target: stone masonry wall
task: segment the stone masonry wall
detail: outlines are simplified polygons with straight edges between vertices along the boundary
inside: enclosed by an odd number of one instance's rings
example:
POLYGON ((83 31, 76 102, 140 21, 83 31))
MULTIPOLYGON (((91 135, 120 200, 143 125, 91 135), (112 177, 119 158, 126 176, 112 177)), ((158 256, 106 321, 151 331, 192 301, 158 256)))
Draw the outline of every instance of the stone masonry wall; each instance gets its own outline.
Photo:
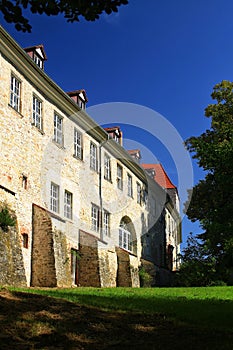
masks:
POLYGON ((43 209, 33 204, 33 223, 32 256, 31 285, 38 287, 53 287, 57 286, 57 282, 55 266, 54 249, 53 242, 52 223, 48 213, 43 209))
POLYGON ((55 265, 56 269, 57 285, 59 287, 71 287, 72 283, 71 276, 71 263, 70 259, 71 259, 70 255, 68 255, 67 246, 67 242, 65 234, 61 231, 59 231, 55 230, 53 235, 54 241, 54 247, 55 265))
POLYGON ((120 248, 116 248, 118 264, 117 279, 117 286, 120 287, 132 287, 132 283, 130 267, 130 260, 129 253, 124 250, 120 248))
POLYGON ((0 228, 0 285, 8 285, 20 287, 24 287, 27 285, 26 280, 25 271, 23 261, 22 250, 20 244, 19 236, 16 228, 9 228, 8 232, 4 232, 0 228))
POLYGON ((100 248, 98 252, 99 258, 99 270, 101 283, 101 287, 116 287, 117 266, 117 257, 116 252, 114 248, 110 249, 104 248, 100 248))
POLYGON ((79 282, 80 286, 85 286, 100 287, 101 285, 99 271, 98 245, 98 239, 92 235, 80 230, 80 247, 79 251, 81 256, 79 264, 79 282))

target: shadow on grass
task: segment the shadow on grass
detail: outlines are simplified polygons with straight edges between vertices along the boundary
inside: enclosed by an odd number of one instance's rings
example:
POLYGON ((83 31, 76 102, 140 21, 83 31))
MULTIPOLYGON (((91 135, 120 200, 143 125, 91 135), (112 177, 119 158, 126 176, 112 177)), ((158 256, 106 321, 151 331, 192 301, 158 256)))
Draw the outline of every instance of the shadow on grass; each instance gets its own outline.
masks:
MULTIPOLYGON (((59 299, 17 292, 0 291, 0 349, 24 349, 93 349, 149 349, 179 349, 183 347, 187 349, 232 349, 233 337, 232 332, 222 330, 204 329, 193 327, 189 325, 171 321, 165 317, 166 313, 148 314, 129 312, 125 313, 110 311, 106 312, 96 308, 83 306, 59 299)), ((108 298, 100 296, 101 303, 105 304, 109 302, 108 298)), ((91 296, 82 296, 84 302, 91 302, 91 296)), ((148 309, 158 307, 153 305, 148 305, 148 309)), ((128 300, 121 300, 123 304, 128 300)), ((183 306, 178 304, 174 308, 183 306)))

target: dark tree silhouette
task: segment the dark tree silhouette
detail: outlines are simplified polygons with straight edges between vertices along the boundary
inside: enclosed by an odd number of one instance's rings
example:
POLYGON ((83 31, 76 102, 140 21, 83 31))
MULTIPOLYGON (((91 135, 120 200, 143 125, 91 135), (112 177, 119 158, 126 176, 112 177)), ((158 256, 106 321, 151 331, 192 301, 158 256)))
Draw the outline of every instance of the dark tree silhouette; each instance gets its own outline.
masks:
POLYGON ((31 32, 32 27, 29 23, 29 21, 23 14, 23 9, 29 9, 32 13, 37 14, 55 15, 62 14, 64 15, 68 22, 77 22, 82 17, 88 21, 94 21, 100 17, 103 12, 110 14, 113 12, 118 12, 118 6, 128 4, 128 0, 70 0, 66 1, 60 0, 17 0, 13 1, 5 0, 0 0, 0 10, 3 14, 5 20, 9 23, 14 23, 16 30, 26 32, 31 32))

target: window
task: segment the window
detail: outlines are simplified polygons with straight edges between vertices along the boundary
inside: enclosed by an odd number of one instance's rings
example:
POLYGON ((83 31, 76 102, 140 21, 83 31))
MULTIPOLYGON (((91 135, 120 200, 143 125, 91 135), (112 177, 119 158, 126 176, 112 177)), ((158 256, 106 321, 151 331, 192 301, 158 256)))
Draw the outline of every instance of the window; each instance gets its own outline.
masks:
POLYGON ((97 233, 99 230, 99 207, 93 204, 92 203, 91 214, 91 219, 92 223, 91 226, 92 230, 96 231, 97 233))
POLYGON ((80 98, 78 98, 78 104, 81 109, 85 110, 86 106, 85 102, 80 98))
POLYGON ((37 65, 39 68, 43 69, 43 61, 40 57, 35 54, 34 55, 34 61, 37 65))
POLYGON ((63 118, 59 116, 55 113, 54 116, 54 141, 59 144, 62 145, 63 143, 63 118))
POLYGON ((54 212, 59 213, 59 186, 53 183, 51 183, 50 198, 50 209, 54 212))
POLYGON ((27 189, 28 183, 28 181, 27 176, 23 175, 22 176, 22 187, 23 189, 27 189))
POLYGON ((110 157, 106 154, 105 153, 104 160, 104 177, 105 179, 110 181, 111 179, 111 168, 110 157))
POLYGON ((33 125, 35 125, 38 129, 42 130, 42 102, 35 96, 33 96, 33 125))
POLYGON ((122 165, 121 167, 118 163, 117 165, 117 187, 122 190, 123 188, 123 170, 122 165))
POLYGON ((104 210, 103 217, 103 234, 107 235, 105 236, 110 236, 110 213, 104 210))
POLYGON ((21 84, 19 80, 14 76, 12 74, 11 79, 10 96, 10 106, 14 108, 15 110, 19 112, 20 110, 20 90, 21 84))
POLYGON ((74 156, 80 159, 84 158, 83 157, 82 144, 82 134, 76 129, 74 129, 74 156))
POLYGON ((23 248, 29 249, 28 248, 28 234, 24 233, 22 235, 22 240, 23 248))
POLYGON ((96 171, 97 171, 97 146, 91 142, 90 147, 90 168, 96 171))
POLYGON ((133 197, 133 193, 132 180, 132 176, 129 174, 127 174, 127 180, 128 192, 128 196, 133 197))
POLYGON ((140 204, 141 204, 141 186, 138 182, 137 184, 137 203, 140 204))
POLYGON ((119 247, 120 247, 129 251, 132 251, 132 243, 131 234, 126 228, 124 224, 121 224, 119 230, 119 247))
POLYGON ((65 190, 64 197, 64 216, 69 219, 72 219, 72 193, 69 192, 65 190))

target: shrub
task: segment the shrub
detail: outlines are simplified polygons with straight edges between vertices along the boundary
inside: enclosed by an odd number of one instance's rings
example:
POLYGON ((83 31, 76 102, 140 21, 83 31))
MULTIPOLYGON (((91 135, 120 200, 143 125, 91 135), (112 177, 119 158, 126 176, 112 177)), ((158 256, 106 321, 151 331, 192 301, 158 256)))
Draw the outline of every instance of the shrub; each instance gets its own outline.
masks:
POLYGON ((151 287, 151 286, 153 279, 151 275, 146 271, 144 267, 141 267, 139 271, 140 286, 143 287, 151 287))
POLYGON ((3 231, 6 232, 8 231, 8 227, 10 226, 12 227, 16 225, 16 220, 13 212, 9 209, 8 205, 4 203, 2 208, 0 212, 0 226, 3 231))

